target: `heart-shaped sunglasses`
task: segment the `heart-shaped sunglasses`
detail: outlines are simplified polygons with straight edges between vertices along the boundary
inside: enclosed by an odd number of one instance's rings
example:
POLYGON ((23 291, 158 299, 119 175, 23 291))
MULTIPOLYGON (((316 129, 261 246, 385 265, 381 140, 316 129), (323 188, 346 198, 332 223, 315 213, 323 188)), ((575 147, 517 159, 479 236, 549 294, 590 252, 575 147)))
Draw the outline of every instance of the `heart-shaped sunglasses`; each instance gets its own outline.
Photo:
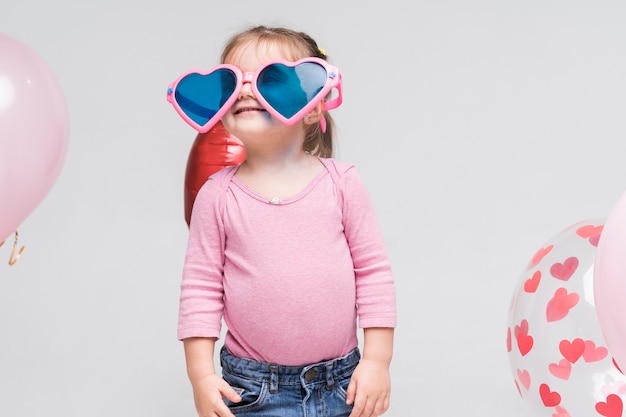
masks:
MULTIPOLYGON (((294 62, 279 60, 266 63, 254 72, 243 72, 235 66, 228 64, 218 65, 207 72, 191 71, 184 74, 168 86, 167 99, 183 119, 196 130, 203 133, 211 129, 234 104, 244 83, 250 83, 256 99, 271 115, 286 125, 292 125, 298 122, 318 104, 323 101, 323 110, 332 110, 342 103, 341 80, 339 69, 318 58, 310 57, 294 62), (333 89, 337 89, 337 95, 327 101, 323 100, 333 89)), ((320 122, 322 131, 326 131, 326 121, 323 116, 320 122)))

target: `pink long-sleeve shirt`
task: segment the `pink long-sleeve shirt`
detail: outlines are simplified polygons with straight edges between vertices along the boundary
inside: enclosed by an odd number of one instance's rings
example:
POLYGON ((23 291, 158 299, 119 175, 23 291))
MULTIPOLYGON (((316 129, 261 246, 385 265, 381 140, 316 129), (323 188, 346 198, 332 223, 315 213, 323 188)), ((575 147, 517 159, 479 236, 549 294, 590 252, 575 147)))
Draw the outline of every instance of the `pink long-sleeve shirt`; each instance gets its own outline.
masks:
POLYGON ((223 317, 227 327, 225 344, 232 355, 283 365, 305 365, 343 356, 358 345, 356 330, 357 320, 360 327, 396 327, 396 315, 394 283, 381 232, 367 190, 353 165, 331 159, 320 159, 326 168, 297 194, 274 205, 234 177, 237 167, 228 167, 213 175, 200 190, 194 204, 181 287, 178 334, 179 339, 194 337, 220 337, 223 317))

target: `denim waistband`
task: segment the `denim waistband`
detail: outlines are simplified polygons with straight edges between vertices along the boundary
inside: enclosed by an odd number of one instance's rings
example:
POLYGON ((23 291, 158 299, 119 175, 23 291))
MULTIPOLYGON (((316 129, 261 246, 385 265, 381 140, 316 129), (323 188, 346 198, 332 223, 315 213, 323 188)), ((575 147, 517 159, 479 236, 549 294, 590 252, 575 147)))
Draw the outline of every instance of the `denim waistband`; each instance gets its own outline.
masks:
POLYGON ((268 363, 245 358, 239 358, 231 355, 224 346, 220 354, 220 360, 222 369, 230 374, 253 380, 270 382, 270 391, 274 392, 278 390, 278 385, 313 384, 325 383, 329 386, 334 386, 334 381, 353 371, 360 359, 360 353, 358 348, 353 349, 350 353, 342 357, 304 366, 287 366, 268 363))

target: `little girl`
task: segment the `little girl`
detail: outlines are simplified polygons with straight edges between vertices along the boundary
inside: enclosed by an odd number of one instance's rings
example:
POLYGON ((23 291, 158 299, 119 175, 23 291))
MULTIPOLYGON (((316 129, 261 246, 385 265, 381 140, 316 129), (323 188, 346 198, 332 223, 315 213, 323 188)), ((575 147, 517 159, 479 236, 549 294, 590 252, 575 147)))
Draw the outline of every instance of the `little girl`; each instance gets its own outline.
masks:
POLYGON ((168 90, 168 99, 187 122, 202 133, 221 120, 228 131, 245 145, 247 158, 240 166, 223 168, 203 185, 194 204, 181 287, 178 336, 184 343, 188 372, 199 417, 349 417, 376 417, 388 409, 390 392, 389 368, 396 320, 394 284, 382 237, 369 196, 354 166, 333 159, 332 120, 327 111, 341 104, 341 77, 339 70, 326 62, 326 55, 309 35, 284 28, 257 26, 232 36, 222 54, 222 64, 207 72, 191 72, 180 77, 168 90), (222 318, 228 328, 220 354, 222 377, 217 374, 214 365, 215 342, 220 335, 222 318), (357 320, 364 333, 362 359, 357 338, 357 320))

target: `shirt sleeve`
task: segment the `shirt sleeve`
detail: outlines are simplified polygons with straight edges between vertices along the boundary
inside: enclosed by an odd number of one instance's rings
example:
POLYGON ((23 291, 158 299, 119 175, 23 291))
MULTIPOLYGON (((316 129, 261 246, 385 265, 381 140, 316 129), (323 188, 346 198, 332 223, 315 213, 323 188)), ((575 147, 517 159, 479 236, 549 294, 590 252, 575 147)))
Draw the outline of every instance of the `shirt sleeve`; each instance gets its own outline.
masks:
POLYGON ((207 181, 199 191, 194 203, 190 224, 189 235, 183 270, 179 306, 178 331, 178 339, 182 340, 191 337, 213 337, 218 338, 220 334, 224 306, 223 299, 223 280, 224 248, 225 237, 220 205, 222 204, 224 191, 217 180, 212 179, 207 181))
POLYGON ((341 175, 340 184, 343 197, 343 208, 344 228, 353 261, 355 274, 357 312, 360 328, 379 327, 396 327, 396 309, 394 281, 389 260, 385 248, 383 236, 368 192, 361 178, 353 166, 341 175))

